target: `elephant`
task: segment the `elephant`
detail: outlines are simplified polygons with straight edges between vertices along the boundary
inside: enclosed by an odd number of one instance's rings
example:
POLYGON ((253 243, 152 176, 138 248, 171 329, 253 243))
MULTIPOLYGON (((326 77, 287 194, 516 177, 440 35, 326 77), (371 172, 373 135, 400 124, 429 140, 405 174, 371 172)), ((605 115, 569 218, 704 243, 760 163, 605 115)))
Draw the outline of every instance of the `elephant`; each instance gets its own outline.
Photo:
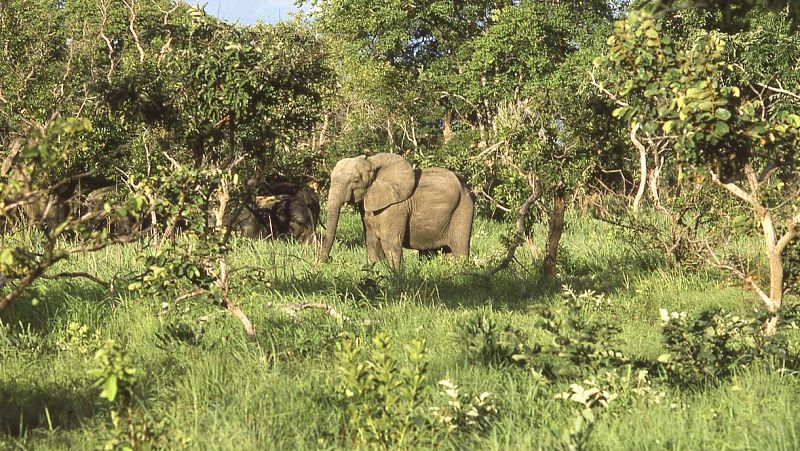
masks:
POLYGON ((252 238, 290 237, 302 242, 311 243, 316 242, 315 228, 319 220, 320 210, 319 199, 315 192, 306 186, 290 183, 277 183, 263 187, 257 191, 258 194, 232 200, 224 218, 225 225, 241 235, 252 238))
POLYGON ((340 160, 332 170, 327 209, 326 232, 320 256, 321 261, 327 260, 334 241, 341 209, 346 202, 354 203, 362 214, 368 260, 371 264, 387 258, 393 268, 401 268, 403 259, 402 248, 415 249, 423 253, 436 250, 442 250, 457 257, 469 257, 474 210, 474 197, 464 183, 455 173, 447 169, 436 167, 416 169, 402 156, 390 153, 380 153, 372 156, 363 155, 340 160))

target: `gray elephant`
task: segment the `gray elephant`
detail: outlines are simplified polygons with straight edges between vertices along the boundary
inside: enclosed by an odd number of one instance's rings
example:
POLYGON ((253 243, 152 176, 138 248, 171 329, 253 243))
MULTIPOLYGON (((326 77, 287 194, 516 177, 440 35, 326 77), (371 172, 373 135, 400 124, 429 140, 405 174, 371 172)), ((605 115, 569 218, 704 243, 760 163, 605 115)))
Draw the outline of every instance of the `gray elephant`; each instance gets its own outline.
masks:
POLYGON ((401 156, 389 153, 382 153, 372 156, 362 156, 340 160, 332 170, 327 211, 326 234, 320 257, 325 261, 328 257, 334 241, 341 208, 346 201, 356 204, 362 214, 368 258, 371 263, 387 258, 392 266, 396 268, 402 266, 402 248, 426 251, 441 249, 458 257, 468 257, 473 219, 474 201, 465 184, 450 170, 435 167, 415 170, 409 162, 401 156))

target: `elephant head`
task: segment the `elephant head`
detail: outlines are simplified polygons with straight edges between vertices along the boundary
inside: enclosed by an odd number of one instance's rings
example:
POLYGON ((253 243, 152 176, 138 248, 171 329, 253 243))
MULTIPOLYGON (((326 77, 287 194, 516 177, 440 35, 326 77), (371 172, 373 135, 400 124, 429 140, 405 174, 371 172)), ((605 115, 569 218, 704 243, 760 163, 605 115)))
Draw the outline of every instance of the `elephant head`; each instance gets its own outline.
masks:
POLYGON ((368 157, 363 155, 358 157, 341 159, 335 166, 331 174, 331 183, 328 197, 326 230, 326 234, 321 253, 321 259, 324 260, 328 257, 334 241, 341 208, 346 201, 362 205, 365 212, 375 212, 407 199, 412 196, 415 186, 415 174, 412 166, 404 157, 394 154, 382 153, 368 157))

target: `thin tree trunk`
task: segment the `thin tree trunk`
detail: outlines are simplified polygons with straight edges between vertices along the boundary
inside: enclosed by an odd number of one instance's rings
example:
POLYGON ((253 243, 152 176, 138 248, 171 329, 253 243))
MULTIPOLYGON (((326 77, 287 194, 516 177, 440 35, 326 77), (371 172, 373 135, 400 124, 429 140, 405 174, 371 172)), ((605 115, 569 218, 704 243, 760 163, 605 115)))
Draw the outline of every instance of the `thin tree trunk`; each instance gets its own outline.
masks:
POLYGON ((770 210, 762 204, 758 195, 760 187, 768 176, 761 177, 757 176, 752 164, 746 164, 745 173, 750 189, 750 193, 733 183, 724 183, 712 170, 711 175, 713 181, 737 197, 749 203, 755 216, 761 222, 765 247, 770 269, 769 294, 763 291, 753 277, 743 275, 744 279, 756 292, 772 315, 765 325, 765 335, 774 335, 777 331, 778 312, 782 306, 782 301, 784 292, 783 253, 787 246, 798 237, 797 227, 800 222, 800 214, 796 214, 787 221, 786 230, 780 237, 777 235, 775 225, 770 210))
POLYGON ((321 149, 325 145, 327 141, 327 134, 329 126, 330 114, 326 113, 324 116, 320 131, 319 132, 319 136, 317 144, 317 149, 321 149))
POLYGON ((454 111, 452 108, 448 108, 443 119, 443 140, 445 144, 451 141, 453 137, 452 124, 453 115, 454 111))
POLYGON ((553 196, 553 209, 551 213, 548 236, 546 244, 545 255, 543 266, 543 272, 546 277, 551 280, 555 279, 557 275, 557 262, 558 246, 564 229, 565 201, 563 193, 559 191, 553 196))
POLYGON ((641 125, 637 123, 631 131, 630 136, 632 142, 639 151, 640 161, 640 178, 638 190, 633 202, 632 208, 634 216, 638 215, 639 205, 644 194, 647 182, 647 153, 645 148, 638 139, 636 135, 641 125))

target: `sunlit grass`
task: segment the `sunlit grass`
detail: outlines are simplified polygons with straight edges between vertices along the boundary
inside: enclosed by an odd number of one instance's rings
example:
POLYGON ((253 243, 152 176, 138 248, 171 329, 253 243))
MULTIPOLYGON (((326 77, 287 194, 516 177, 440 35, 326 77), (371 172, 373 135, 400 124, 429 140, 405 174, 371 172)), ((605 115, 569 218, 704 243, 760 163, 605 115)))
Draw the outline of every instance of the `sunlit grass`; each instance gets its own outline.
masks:
MULTIPOLYGON (((483 274, 503 253, 503 237, 512 226, 478 219, 469 263, 440 257, 424 259, 406 250, 406 270, 398 275, 382 265, 365 272, 366 253, 361 242, 361 222, 354 213, 343 216, 331 263, 315 266, 312 247, 280 241, 234 240, 231 265, 259 267, 265 280, 237 283, 232 295, 256 326, 258 343, 249 343, 240 324, 217 305, 189 300, 164 313, 161 299, 145 298, 122 287, 114 295, 86 280, 44 281, 0 316, 9 332, 29 331, 26 346, 0 340, 0 448, 89 449, 103 445, 111 430, 108 406, 98 396, 85 372, 94 365, 91 355, 57 349, 71 322, 83 324, 124 345, 141 374, 136 396, 143 409, 154 418, 167 420, 169 433, 187 439, 191 449, 292 449, 347 446, 337 435, 345 419, 333 396, 337 383, 334 344, 345 336, 369 336, 381 330, 398 343, 424 338, 431 356, 429 382, 447 378, 473 391, 496 393, 501 417, 484 436, 465 436, 441 445, 448 448, 549 449, 558 444, 561 432, 571 424, 572 410, 553 396, 574 380, 543 387, 527 370, 467 364, 455 336, 459 324, 482 312, 538 336, 535 309, 550 306, 561 290, 542 279, 536 268, 541 250, 534 246, 520 246, 517 265, 490 278, 483 274), (303 302, 327 303, 351 319, 343 322, 312 308, 290 317, 275 306, 303 302), (167 326, 179 323, 197 325, 203 323, 199 345, 170 341, 167 326)), ((797 449, 800 438, 800 383, 796 374, 754 370, 716 387, 684 393, 670 387, 660 405, 639 405, 601 417, 591 435, 592 449, 797 449)), ((751 293, 711 272, 691 272, 663 268, 658 255, 635 248, 608 225, 572 215, 563 242, 560 283, 605 294, 608 303, 597 311, 596 318, 612 322, 622 328, 623 350, 634 357, 655 359, 661 350, 658 309, 693 312, 717 305, 740 313, 758 307, 751 293)), ((136 270, 138 245, 112 247, 61 265, 61 270, 86 270, 106 279, 136 270)), ((535 228, 534 242, 541 246, 545 231, 542 224, 535 228)))

